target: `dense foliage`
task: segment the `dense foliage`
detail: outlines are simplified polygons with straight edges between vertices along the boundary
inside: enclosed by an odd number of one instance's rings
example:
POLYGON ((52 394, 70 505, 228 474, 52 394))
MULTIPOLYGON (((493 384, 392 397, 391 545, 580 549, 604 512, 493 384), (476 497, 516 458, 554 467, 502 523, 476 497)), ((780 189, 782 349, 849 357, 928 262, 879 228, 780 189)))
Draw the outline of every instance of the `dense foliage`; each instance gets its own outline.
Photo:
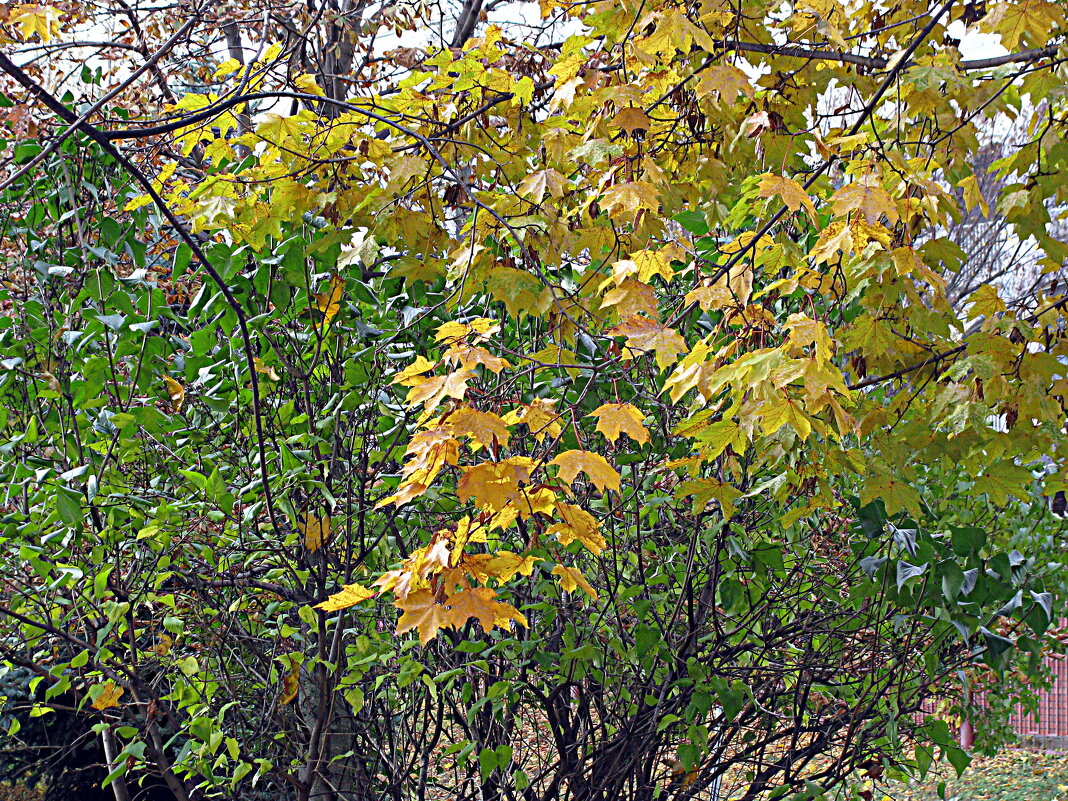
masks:
POLYGON ((0 68, 6 77, 0 356, 1 654, 9 666, 36 674, 24 700, 36 716, 73 701, 95 727, 117 801, 156 779, 178 800, 217 797, 318 799, 603 799, 870 796, 867 780, 924 773, 937 756, 962 769, 969 759, 950 727, 978 687, 1016 687, 1049 650, 1062 572, 1042 497, 1063 490, 1066 306, 1059 275, 1068 254, 1058 224, 1068 192, 1063 2, 947 3, 818 1, 521 3, 511 24, 473 0, 453 15, 430 4, 17 4, 6 10, 0 68), (1028 242, 1031 272, 996 263, 988 276, 965 262, 966 216, 999 243, 1028 242), (984 161, 983 150, 1007 128, 1025 133, 984 161), (993 56, 963 59, 961 37, 995 47, 993 56))

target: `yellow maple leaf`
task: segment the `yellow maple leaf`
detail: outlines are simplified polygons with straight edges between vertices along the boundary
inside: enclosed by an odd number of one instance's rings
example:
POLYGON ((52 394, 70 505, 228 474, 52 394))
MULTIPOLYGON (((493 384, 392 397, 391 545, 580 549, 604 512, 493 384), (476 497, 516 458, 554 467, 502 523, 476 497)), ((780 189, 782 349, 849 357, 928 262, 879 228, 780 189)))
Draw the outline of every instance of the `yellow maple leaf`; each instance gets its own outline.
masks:
POLYGON ((475 377, 474 372, 468 369, 460 369, 443 376, 433 377, 410 389, 406 400, 409 406, 424 405, 425 411, 429 414, 445 397, 451 397, 459 400, 463 400, 467 390, 467 382, 475 377))
POLYGON ((288 117, 272 112, 265 112, 262 120, 256 128, 256 133, 269 143, 276 145, 289 145, 296 144, 299 149, 302 145, 301 141, 304 128, 304 122, 297 117, 288 117))
POLYGON ((783 393, 778 392, 773 395, 772 399, 765 401, 758 409, 761 419, 761 427, 765 434, 770 436, 776 432, 784 425, 790 425, 802 440, 806 440, 811 432, 811 422, 794 399, 783 393))
POLYGON ((982 316, 989 318, 997 315, 1006 310, 1006 305, 999 295, 997 289, 989 284, 983 284, 968 297, 968 309, 967 314, 969 320, 982 316))
POLYGON ((742 492, 730 484, 714 478, 700 478, 681 482, 675 492, 675 498, 693 497, 693 512, 698 513, 703 510, 712 499, 718 501, 722 509, 724 518, 731 518, 735 511, 734 501, 742 496, 742 492))
POLYGON ((365 587, 358 583, 344 585, 340 591, 331 595, 328 599, 316 605, 315 608, 325 611, 336 611, 348 608, 354 605, 377 595, 377 591, 365 587))
POLYGON ((510 581, 517 574, 530 576, 538 560, 532 555, 523 556, 503 549, 494 554, 487 562, 485 568, 488 575, 502 582, 510 581))
POLYGON ((547 196, 552 197, 563 197, 566 178, 557 169, 548 168, 530 174, 522 181, 517 191, 519 195, 537 205, 547 196))
POLYGON ((651 439, 648 430, 643 424, 644 416, 641 411, 629 403, 609 403, 599 407, 589 415, 598 419, 596 430, 602 433, 610 441, 615 443, 621 434, 625 434, 639 444, 645 444, 651 439))
POLYGON ((508 412, 502 419, 505 425, 524 424, 540 443, 547 436, 555 439, 560 433, 562 428, 559 422, 560 416, 554 409, 555 400, 535 399, 529 404, 525 404, 508 412))
POLYGON ((119 686, 114 682, 109 680, 103 684, 103 688, 91 705, 91 707, 100 711, 119 706, 119 700, 125 691, 123 687, 119 686))
POLYGON ((181 409, 184 402, 185 392, 183 385, 176 380, 169 376, 164 376, 163 381, 166 389, 170 404, 170 409, 172 413, 178 413, 181 409))
POLYGON ((686 353, 689 349, 681 335, 674 329, 644 317, 634 316, 625 320, 607 332, 611 336, 625 336, 627 340, 623 356, 624 361, 632 360, 637 355, 654 350, 658 367, 662 370, 677 361, 679 353, 686 353))
POLYGON ((593 484, 603 493, 607 489, 618 491, 620 487, 620 475, 607 461, 603 456, 589 451, 581 450, 570 450, 557 455, 549 464, 559 467, 558 478, 567 485, 573 483, 580 471, 585 473, 593 484))
POLYGON ((253 361, 255 372, 266 375, 271 381, 279 381, 280 377, 275 369, 273 365, 268 365, 259 357, 255 357, 253 361))
POLYGON ((331 531, 331 519, 328 515, 320 518, 308 513, 304 522, 298 523, 298 529, 302 534, 305 547, 309 552, 313 553, 330 541, 331 531))
POLYGON ((524 616, 510 604, 496 600, 497 596, 493 589, 486 587, 465 589, 447 598, 445 603, 448 608, 447 617, 449 624, 458 629, 473 617, 478 620, 485 633, 490 633, 494 626, 506 627, 511 620, 515 620, 524 626, 528 626, 524 616))
POLYGON ((418 630, 420 642, 424 646, 435 637, 438 631, 449 623, 447 606, 437 602, 433 593, 428 589, 420 589, 409 593, 403 598, 397 600, 394 605, 403 612, 396 628, 396 634, 402 634, 414 628, 418 630))
POLYGON ((636 131, 647 131, 650 126, 650 120, 643 110, 634 106, 624 108, 617 112, 610 122, 611 125, 623 129, 628 135, 633 136, 636 131))
POLYGON ((600 204, 603 210, 610 216, 621 214, 632 215, 644 210, 655 212, 659 207, 659 196, 655 186, 647 182, 641 181, 634 181, 614 185, 604 190, 600 204))
POLYGON ((331 278, 327 290, 321 293, 316 293, 314 297, 316 310, 322 315, 321 327, 327 327, 339 312, 345 288, 345 278, 335 274, 331 278))
POLYGON ((450 414, 447 419, 447 426, 458 436, 468 436, 477 446, 488 447, 496 444, 502 447, 508 447, 510 432, 498 415, 487 412, 481 412, 469 407, 463 407, 450 414))
POLYGON ((746 74, 736 66, 727 64, 718 64, 704 71, 695 89, 696 96, 700 98, 706 97, 715 92, 721 102, 728 103, 735 103, 739 95, 745 95, 751 98, 755 96, 754 90, 746 74))
POLYGON ((511 502, 520 500, 521 484, 530 484, 530 475, 534 462, 528 457, 519 456, 498 462, 486 462, 466 468, 457 485, 457 496, 462 501, 471 500, 476 506, 488 508, 495 512, 500 511, 511 502))
POLYGON ((606 292, 600 308, 604 309, 615 306, 621 319, 640 314, 648 316, 656 315, 657 308, 657 300, 654 288, 632 277, 626 277, 620 284, 606 292))
POLYGON ((30 40, 35 33, 39 36, 41 42, 48 42, 58 34, 61 12, 52 6, 36 4, 23 4, 15 7, 14 11, 8 18, 8 22, 18 24, 19 32, 24 41, 30 40))
POLYGON ((454 345, 447 350, 444 357, 446 363, 458 363, 466 369, 472 369, 479 364, 495 374, 499 374, 505 369, 511 367, 510 363, 504 359, 493 355, 483 347, 477 346, 454 345))
POLYGON ((871 179, 867 178, 842 186, 832 197, 833 210, 836 216, 845 216, 852 211, 858 211, 869 225, 877 224, 884 214, 893 225, 899 218, 897 207, 889 193, 871 179))
POLYGON ((827 363, 830 359, 834 349, 834 343, 824 323, 813 319, 801 313, 796 313, 789 316, 785 323, 785 327, 790 331, 789 343, 793 345, 802 346, 811 344, 815 346, 816 359, 821 363, 827 363))
POLYGON ((583 575, 580 570, 557 564, 552 571, 552 575, 558 576, 562 589, 566 592, 573 592, 576 588, 580 588, 595 601, 598 596, 597 591, 592 587, 583 575))
POLYGON ((618 261, 613 266, 612 280, 619 285, 627 277, 636 276, 641 283, 649 283, 655 275, 660 275, 664 281, 670 283, 674 277, 674 270, 671 265, 673 253, 669 252, 646 249, 631 254, 630 259, 618 261))
POLYGON ((976 175, 973 174, 961 180, 957 184, 963 191, 963 198, 967 212, 978 206, 984 217, 989 217, 989 206, 983 195, 976 175))
POLYGON ((435 335, 435 340, 439 342, 449 342, 470 337, 474 343, 486 340, 500 330, 500 324, 496 321, 489 318, 476 318, 467 322, 449 321, 438 328, 435 335))
POLYGON ((426 378, 422 374, 426 373, 434 368, 436 363, 430 361, 421 355, 418 355, 412 364, 395 374, 392 380, 392 384, 400 384, 406 386, 415 386, 425 382, 426 378))
POLYGON ((788 177, 768 173, 763 175, 759 185, 758 194, 762 197, 779 197, 791 211, 796 212, 803 207, 814 222, 816 218, 816 211, 810 196, 798 182, 788 177))
POLYGON ((555 535, 560 543, 565 546, 577 539, 589 550, 597 556, 607 545, 606 541, 599 531, 596 519, 587 511, 576 505, 559 502, 555 506, 565 522, 553 524, 548 530, 548 534, 555 535))
POLYGON ((299 690, 300 662, 296 654, 287 654, 282 658, 289 662, 289 668, 287 672, 283 677, 283 689, 279 699, 279 705, 283 706, 287 705, 297 698, 299 690))

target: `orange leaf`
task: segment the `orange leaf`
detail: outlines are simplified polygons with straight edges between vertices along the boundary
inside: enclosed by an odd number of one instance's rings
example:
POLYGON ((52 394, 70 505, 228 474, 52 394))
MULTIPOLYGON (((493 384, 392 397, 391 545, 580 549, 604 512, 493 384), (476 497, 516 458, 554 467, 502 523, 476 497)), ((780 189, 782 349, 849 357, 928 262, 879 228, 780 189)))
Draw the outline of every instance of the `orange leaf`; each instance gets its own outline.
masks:
POLYGON ((434 638, 439 630, 448 624, 448 610, 446 606, 436 601, 433 593, 428 589, 421 589, 409 593, 406 597, 395 602, 395 606, 404 612, 397 624, 396 633, 402 634, 414 628, 418 630, 421 644, 425 646, 430 640, 434 638))

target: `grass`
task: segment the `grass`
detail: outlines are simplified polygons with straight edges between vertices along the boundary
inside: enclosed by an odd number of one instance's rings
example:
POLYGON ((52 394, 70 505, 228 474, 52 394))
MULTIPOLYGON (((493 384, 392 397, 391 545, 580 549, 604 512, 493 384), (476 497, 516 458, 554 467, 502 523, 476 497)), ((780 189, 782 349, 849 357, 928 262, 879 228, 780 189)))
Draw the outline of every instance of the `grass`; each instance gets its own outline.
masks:
POLYGON ((962 777, 957 779, 952 768, 947 767, 941 774, 920 785, 912 787, 900 784, 883 785, 875 798, 891 801, 939 801, 938 782, 944 779, 946 783, 944 799, 960 801, 1068 801, 1068 754, 1010 750, 993 757, 977 757, 962 777))

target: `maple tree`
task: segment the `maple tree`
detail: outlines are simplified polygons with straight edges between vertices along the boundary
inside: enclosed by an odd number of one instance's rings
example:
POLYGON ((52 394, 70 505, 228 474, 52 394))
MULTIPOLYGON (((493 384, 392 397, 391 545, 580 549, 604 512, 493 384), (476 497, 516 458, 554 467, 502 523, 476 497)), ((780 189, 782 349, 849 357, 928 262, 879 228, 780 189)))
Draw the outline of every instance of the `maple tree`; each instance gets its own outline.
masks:
POLYGON ((512 22, 469 0, 453 20, 432 5, 269 5, 247 0, 217 8, 20 4, 2 17, 5 263, 0 324, 0 469, 10 489, 4 499, 3 659, 39 670, 46 698, 74 691, 118 751, 106 757, 117 799, 139 770, 157 773, 178 800, 257 792, 293 799, 480 798, 820 797, 839 790, 864 798, 870 777, 925 774, 937 753, 961 769, 969 759, 929 700, 967 715, 972 683, 1037 669, 1059 610, 1049 555, 1011 540, 1015 517, 1038 516, 1036 498, 1068 489, 1063 463, 1066 382, 1065 207, 1065 5, 1041 0, 996 3, 754 2, 534 3, 512 22), (994 209, 1013 237, 1033 248, 1041 275, 1022 296, 994 280, 951 299, 946 278, 966 269, 953 223, 994 209), (976 158, 988 129, 1023 117, 1027 131, 990 165, 976 158), (963 57, 961 38, 982 35, 1001 49, 983 58, 963 57), (997 173, 997 198, 977 170, 997 173))

